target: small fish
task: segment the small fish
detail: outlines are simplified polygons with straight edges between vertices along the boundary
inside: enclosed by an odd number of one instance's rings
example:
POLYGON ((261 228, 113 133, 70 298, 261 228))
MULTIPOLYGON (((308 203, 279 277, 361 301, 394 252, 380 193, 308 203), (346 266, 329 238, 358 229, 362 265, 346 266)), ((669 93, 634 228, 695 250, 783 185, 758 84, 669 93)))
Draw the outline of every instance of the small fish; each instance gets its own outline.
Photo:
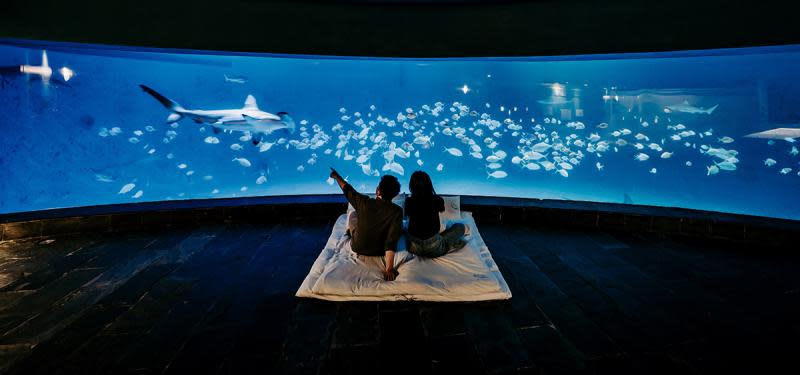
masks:
POLYGON ((245 167, 249 167, 251 166, 251 162, 248 159, 244 158, 233 158, 232 161, 234 161, 238 162, 241 166, 245 167))
POLYGON ((597 162, 595 166, 596 166, 597 170, 602 170, 604 167, 604 165, 599 162, 597 162))
POLYGON ((420 166, 424 165, 423 164, 423 160, 419 159, 417 159, 417 164, 420 166))
POLYGON ((335 181, 333 178, 329 177, 326 179, 326 183, 329 185, 333 185, 335 181))
POLYGON ((503 178, 507 177, 508 174, 506 172, 499 170, 497 170, 490 173, 487 173, 487 179, 490 178, 500 179, 503 178))
POLYGON ((726 136, 725 136, 721 138, 718 138, 718 141, 725 144, 732 143, 734 142, 734 139, 730 137, 726 136))
POLYGON ((712 166, 707 166, 707 176, 713 175, 718 173, 719 172, 719 168, 715 165, 710 165, 712 166))
POLYGON ((247 81, 246 77, 242 76, 230 76, 224 75, 225 82, 241 84, 245 84, 247 81))
POLYGON ((661 158, 663 159, 667 159, 671 157, 673 153, 669 152, 664 152, 661 154, 661 158))
POLYGON ((487 165, 487 168, 490 169, 498 169, 502 167, 502 164, 494 162, 487 165))
POLYGON ((444 148, 444 151, 450 154, 451 155, 458 157, 460 157, 463 155, 462 151, 456 148, 444 148))
POLYGON ((528 163, 524 165, 525 168, 532 171, 540 170, 541 168, 541 166, 539 164, 535 163, 528 163))
POLYGON ((600 129, 604 129, 608 128, 609 125, 606 123, 601 123, 596 126, 596 127, 600 129))
POLYGON ((775 160, 771 158, 768 158, 764 160, 764 165, 767 165, 765 166, 770 167, 776 164, 777 163, 776 160, 775 160))
POLYGON ((657 173, 657 169, 656 168, 652 168, 650 171, 651 174, 655 174, 657 173))
POLYGON ((177 166, 179 169, 183 169, 187 168, 187 165, 184 163, 182 163, 177 166))
POLYGON ((649 159, 649 155, 642 153, 640 153, 636 155, 635 154, 634 158, 639 161, 645 161, 649 159))
POLYGON ((782 168, 780 171, 781 174, 785 175, 791 172, 792 170, 792 168, 782 168))
POLYGON ((688 167, 691 167, 692 166, 692 162, 690 161, 686 161, 685 165, 688 167))
POLYGON ((563 169, 559 169, 558 172, 562 177, 568 177, 569 175, 567 170, 563 169))
POLYGON ((136 185, 133 183, 128 183, 122 187, 118 193, 119 194, 125 194, 131 191, 136 185))
POLYGON ((205 144, 206 143, 211 144, 217 144, 219 143, 219 139, 217 137, 209 136, 204 139, 205 144))
POLYGON ((437 171, 441 172, 443 169, 443 164, 439 163, 436 168, 437 171))
POLYGON ((99 182, 109 183, 114 181, 111 177, 101 174, 95 174, 95 180, 99 182))
POLYGON ((266 182, 267 180, 266 176, 262 175, 263 176, 258 177, 256 181, 256 184, 260 185, 266 182))
POLYGON ((235 143, 230 145, 230 149, 236 151, 242 150, 243 147, 239 144, 235 143))
POLYGON ((295 169, 299 172, 303 172, 305 169, 306 168, 302 165, 299 166, 295 169))
POLYGON ((140 198, 143 194, 143 190, 140 190, 136 192, 132 197, 133 198, 140 198))

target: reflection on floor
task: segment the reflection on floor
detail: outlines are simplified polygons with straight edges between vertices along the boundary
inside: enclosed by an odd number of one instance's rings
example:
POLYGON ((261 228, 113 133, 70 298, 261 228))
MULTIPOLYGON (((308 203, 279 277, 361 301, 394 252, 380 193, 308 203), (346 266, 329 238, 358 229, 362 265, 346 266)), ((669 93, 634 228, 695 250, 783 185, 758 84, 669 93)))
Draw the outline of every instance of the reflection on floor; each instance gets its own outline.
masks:
POLYGON ((335 303, 298 299, 292 296, 327 239, 333 220, 299 224, 229 225, 110 236, 88 236, 3 242, 0 246, 0 371, 17 374, 96 373, 350 373, 459 374, 502 373, 699 373, 759 371, 797 365, 800 303, 800 263, 796 257, 763 253, 760 249, 717 243, 690 243, 654 238, 479 223, 479 227, 514 294, 512 301, 470 304, 405 303, 335 303))

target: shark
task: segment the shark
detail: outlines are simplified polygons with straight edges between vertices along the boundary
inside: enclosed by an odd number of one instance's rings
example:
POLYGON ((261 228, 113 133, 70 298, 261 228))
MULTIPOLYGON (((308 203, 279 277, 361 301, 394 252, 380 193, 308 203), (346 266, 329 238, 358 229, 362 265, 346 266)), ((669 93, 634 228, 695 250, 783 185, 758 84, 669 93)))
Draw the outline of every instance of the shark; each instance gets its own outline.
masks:
POLYGON ((684 101, 684 102, 680 104, 672 105, 665 106, 664 111, 666 113, 680 112, 684 113, 695 114, 712 114, 714 110, 718 107, 718 104, 711 107, 707 109, 700 107, 696 107, 689 104, 688 101, 684 101))
POLYGON ((255 99, 252 95, 248 95, 242 108, 209 110, 189 109, 164 96, 147 86, 140 84, 141 89, 152 96, 167 109, 172 113, 167 118, 167 123, 174 123, 186 117, 199 124, 209 124, 216 135, 223 130, 249 132, 252 136, 252 143, 257 146, 265 137, 278 130, 285 130, 294 134, 295 124, 287 112, 270 113, 260 110, 255 99))

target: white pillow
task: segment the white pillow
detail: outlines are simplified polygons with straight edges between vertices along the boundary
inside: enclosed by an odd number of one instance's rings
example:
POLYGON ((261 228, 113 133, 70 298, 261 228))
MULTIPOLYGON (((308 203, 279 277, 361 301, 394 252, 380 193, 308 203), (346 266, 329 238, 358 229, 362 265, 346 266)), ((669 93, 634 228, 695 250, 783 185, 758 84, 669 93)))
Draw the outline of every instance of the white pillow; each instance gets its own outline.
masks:
MULTIPOLYGON (((406 196, 405 197, 405 193, 401 193, 391 200, 391 201, 401 207, 404 211, 405 200, 406 196)), ((347 213, 349 214, 351 212, 355 210, 352 204, 348 203, 347 213)), ((371 199, 375 199, 375 194, 367 194, 371 199)))
POLYGON ((461 220, 460 203, 460 196, 441 196, 444 200, 445 211, 439 213, 440 225, 440 232, 444 231, 447 227, 453 223, 461 220))

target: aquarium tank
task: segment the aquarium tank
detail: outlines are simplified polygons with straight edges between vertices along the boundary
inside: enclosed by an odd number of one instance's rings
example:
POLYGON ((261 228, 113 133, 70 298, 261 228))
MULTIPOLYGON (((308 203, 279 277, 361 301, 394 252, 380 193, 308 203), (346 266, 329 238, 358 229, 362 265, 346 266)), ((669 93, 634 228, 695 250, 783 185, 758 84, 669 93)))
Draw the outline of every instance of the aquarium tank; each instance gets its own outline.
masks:
POLYGON ((0 192, 0 213, 110 204, 196 199, 341 193, 328 174, 333 166, 358 190, 372 193, 382 174, 397 175, 405 192, 410 174, 418 169, 429 173, 439 194, 515 197, 676 207, 800 220, 800 144, 800 46, 676 52, 547 57, 389 58, 289 55, 155 49, 25 41, 0 39, 0 192))

